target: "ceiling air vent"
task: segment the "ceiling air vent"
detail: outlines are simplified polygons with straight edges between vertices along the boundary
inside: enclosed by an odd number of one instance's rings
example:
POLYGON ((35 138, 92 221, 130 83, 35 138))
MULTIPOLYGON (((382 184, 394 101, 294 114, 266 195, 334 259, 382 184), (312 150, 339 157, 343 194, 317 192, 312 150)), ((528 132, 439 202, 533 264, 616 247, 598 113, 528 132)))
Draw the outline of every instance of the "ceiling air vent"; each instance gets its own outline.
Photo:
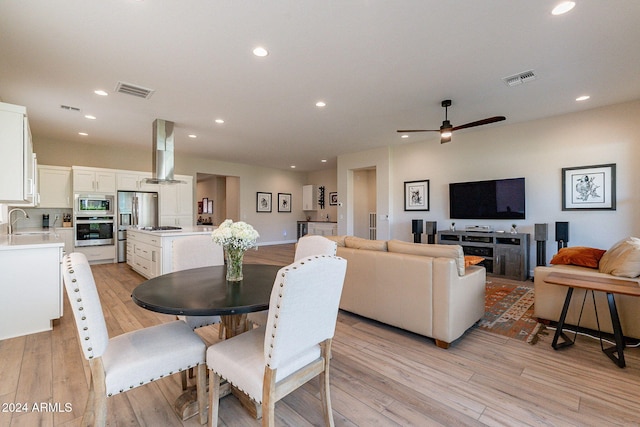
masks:
POLYGON ((81 111, 80 108, 70 106, 66 105, 60 105, 60 107, 61 109, 73 112, 79 112, 81 111))
POLYGON ((511 87, 535 80, 536 76, 533 70, 529 70, 511 76, 505 77, 502 79, 507 86, 511 87))
POLYGON ((135 85, 127 83, 122 82, 118 82, 116 88, 116 92, 134 96, 146 99, 149 99, 155 91, 154 90, 135 85))

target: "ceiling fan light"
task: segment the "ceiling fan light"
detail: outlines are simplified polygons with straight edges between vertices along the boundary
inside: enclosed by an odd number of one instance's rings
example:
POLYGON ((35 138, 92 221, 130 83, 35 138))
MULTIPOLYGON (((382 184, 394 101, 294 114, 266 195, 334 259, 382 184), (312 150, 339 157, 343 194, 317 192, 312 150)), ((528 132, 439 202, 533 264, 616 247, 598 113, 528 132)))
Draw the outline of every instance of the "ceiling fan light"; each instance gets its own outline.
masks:
POLYGON ((441 141, 440 139, 441 144, 450 142, 452 138, 451 139, 452 133, 450 132, 446 133, 441 133, 441 141))

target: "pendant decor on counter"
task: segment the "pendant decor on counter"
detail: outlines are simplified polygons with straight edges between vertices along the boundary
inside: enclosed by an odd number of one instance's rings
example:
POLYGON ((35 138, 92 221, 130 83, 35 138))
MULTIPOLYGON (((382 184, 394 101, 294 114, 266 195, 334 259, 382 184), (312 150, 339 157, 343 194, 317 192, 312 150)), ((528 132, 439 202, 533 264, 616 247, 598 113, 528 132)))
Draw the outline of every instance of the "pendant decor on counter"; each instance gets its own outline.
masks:
POLYGON ((325 188, 324 186, 320 186, 318 189, 318 204, 320 208, 320 209, 324 209, 325 205, 325 188))
POLYGON ((229 282, 238 282, 243 280, 242 266, 244 253, 249 249, 256 246, 256 242, 259 234, 251 225, 241 221, 234 223, 231 219, 226 219, 219 227, 212 232, 212 238, 213 242, 222 246, 225 252, 226 268, 226 280, 229 282))

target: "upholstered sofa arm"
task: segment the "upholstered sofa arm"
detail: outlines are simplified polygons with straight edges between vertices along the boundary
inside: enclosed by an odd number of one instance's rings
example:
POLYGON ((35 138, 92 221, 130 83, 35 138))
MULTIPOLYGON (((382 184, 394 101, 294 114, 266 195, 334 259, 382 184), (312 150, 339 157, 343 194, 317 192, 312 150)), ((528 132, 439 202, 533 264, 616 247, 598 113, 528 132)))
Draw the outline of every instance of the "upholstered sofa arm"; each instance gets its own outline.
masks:
POLYGON ((485 294, 486 272, 485 267, 473 266, 466 267, 465 276, 459 276, 455 260, 448 258, 434 258, 433 265, 433 336, 438 342, 439 347, 443 343, 450 343, 462 336, 468 328, 483 317, 485 305, 485 294))

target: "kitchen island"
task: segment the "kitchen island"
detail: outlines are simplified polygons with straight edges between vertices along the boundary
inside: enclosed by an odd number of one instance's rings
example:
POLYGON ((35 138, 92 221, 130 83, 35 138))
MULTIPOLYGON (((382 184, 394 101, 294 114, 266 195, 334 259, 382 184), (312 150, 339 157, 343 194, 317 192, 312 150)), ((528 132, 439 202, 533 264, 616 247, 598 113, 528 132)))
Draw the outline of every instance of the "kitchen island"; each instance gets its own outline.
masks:
POLYGON ((0 235, 0 270, 2 274, 0 284, 0 340, 44 331, 51 330, 53 320, 62 317, 63 299, 61 266, 64 244, 64 238, 57 232, 22 232, 12 235, 0 235))
POLYGON ((134 227, 127 228, 127 264, 138 273, 149 279, 172 271, 173 255, 172 251, 173 241, 184 237, 196 235, 210 235, 217 226, 187 226, 177 230, 146 230, 134 227))

